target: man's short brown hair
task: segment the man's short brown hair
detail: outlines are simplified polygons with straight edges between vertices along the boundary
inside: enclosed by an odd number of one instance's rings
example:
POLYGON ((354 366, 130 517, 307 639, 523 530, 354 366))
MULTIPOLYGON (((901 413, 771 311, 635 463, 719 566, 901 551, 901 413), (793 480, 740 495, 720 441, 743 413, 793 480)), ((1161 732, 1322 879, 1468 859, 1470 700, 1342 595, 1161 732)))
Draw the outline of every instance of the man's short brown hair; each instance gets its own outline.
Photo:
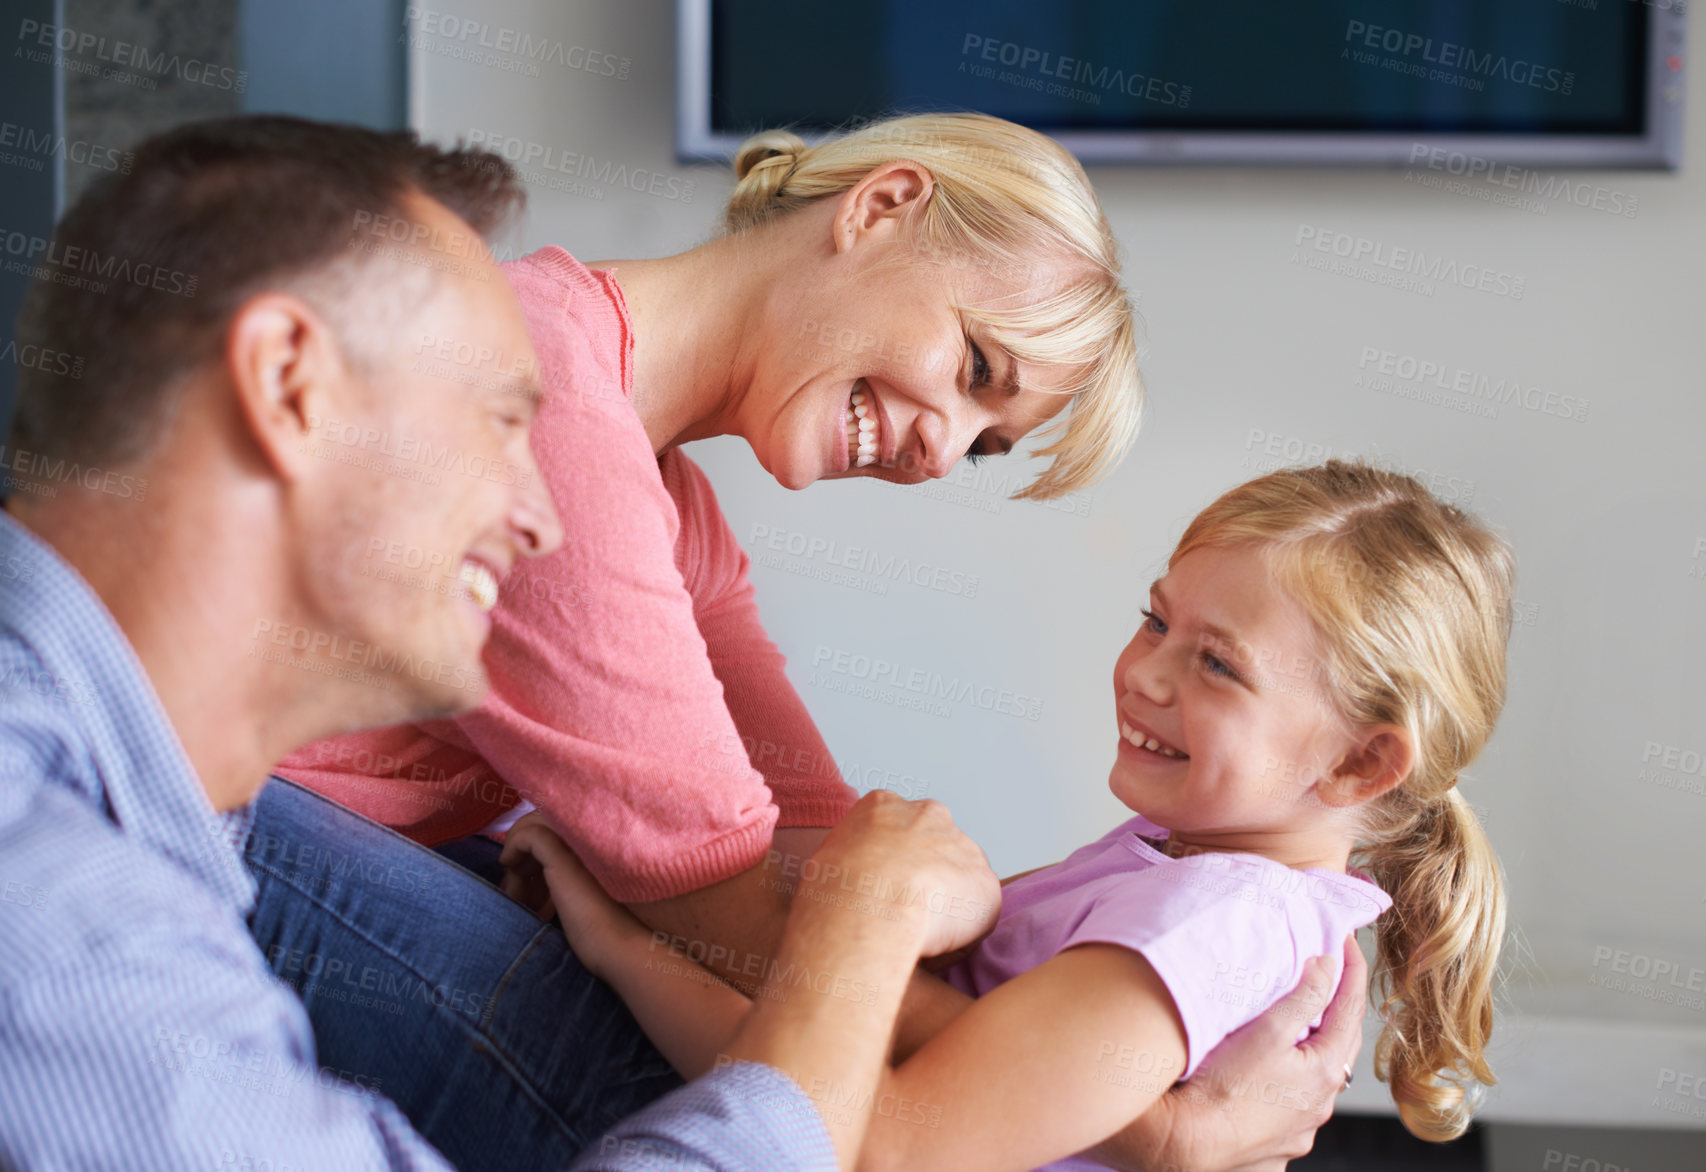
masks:
MULTIPOLYGON (((102 176, 61 220, 52 241, 36 244, 35 274, 18 319, 17 342, 66 356, 66 361, 20 367, 17 406, 8 446, 95 466, 119 466, 146 454, 174 416, 181 377, 215 359, 230 317, 244 300, 270 287, 285 287, 336 268, 361 272, 375 254, 437 248, 446 267, 458 264, 458 244, 430 238, 408 213, 411 198, 428 196, 459 216, 482 238, 491 236, 525 200, 512 166, 490 151, 424 145, 413 132, 387 132, 280 116, 247 116, 186 124, 154 137, 136 148, 130 171, 102 176)), ((459 262, 471 262, 484 248, 464 239, 459 262)))

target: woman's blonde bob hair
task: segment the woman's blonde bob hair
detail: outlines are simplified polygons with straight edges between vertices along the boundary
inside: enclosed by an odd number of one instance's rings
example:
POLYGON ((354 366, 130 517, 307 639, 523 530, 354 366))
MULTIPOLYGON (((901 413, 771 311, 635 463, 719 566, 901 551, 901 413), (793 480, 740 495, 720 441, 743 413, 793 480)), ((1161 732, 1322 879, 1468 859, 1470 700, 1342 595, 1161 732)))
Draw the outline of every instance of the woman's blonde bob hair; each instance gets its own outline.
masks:
POLYGON ((900 159, 918 163, 930 172, 935 186, 909 244, 922 255, 982 267, 1022 285, 1011 309, 985 304, 956 306, 961 315, 1021 362, 1077 368, 1078 374, 1062 391, 1075 397, 1070 410, 1042 433, 1053 441, 1035 454, 1053 459, 1049 467, 1015 498, 1044 500, 1089 487, 1114 469, 1136 438, 1144 405, 1133 309, 1120 280, 1115 239, 1082 167, 1070 153, 1045 135, 991 116, 967 113, 914 115, 869 124, 813 147, 785 129, 766 132, 746 140, 734 159, 738 182, 725 211, 728 232, 747 232, 814 201, 848 191, 877 166, 900 159))

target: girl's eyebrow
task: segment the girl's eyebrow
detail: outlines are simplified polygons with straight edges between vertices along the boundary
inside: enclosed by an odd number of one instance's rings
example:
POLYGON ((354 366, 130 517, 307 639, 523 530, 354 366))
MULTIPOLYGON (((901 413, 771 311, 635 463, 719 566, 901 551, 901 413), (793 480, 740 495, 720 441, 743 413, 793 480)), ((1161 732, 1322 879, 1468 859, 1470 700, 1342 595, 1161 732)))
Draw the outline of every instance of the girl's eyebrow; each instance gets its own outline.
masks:
MULTIPOLYGON (((1244 645, 1241 639, 1229 629, 1211 622, 1201 621, 1196 625, 1203 633, 1235 647, 1244 645)), ((1164 609, 1171 609, 1162 586, 1162 580, 1158 579, 1151 584, 1150 591, 1162 605, 1164 609)))

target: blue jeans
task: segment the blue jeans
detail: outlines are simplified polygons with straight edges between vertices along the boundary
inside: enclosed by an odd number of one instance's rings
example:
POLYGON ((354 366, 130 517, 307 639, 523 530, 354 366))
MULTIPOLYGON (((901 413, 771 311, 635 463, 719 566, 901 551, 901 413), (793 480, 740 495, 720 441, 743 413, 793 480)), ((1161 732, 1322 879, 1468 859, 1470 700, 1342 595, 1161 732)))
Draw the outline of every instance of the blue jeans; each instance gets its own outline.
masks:
MULTIPOLYGON (((611 989, 581 968, 559 927, 546 925, 469 869, 293 783, 273 777, 258 799, 244 857, 260 888, 250 930, 276 975, 295 988, 309 1012, 321 1067, 394 1100, 421 1133, 460 1170, 560 1169, 615 1122, 682 1084, 611 989)), ((495 866, 495 844, 473 839, 451 851, 489 874, 495 866)))

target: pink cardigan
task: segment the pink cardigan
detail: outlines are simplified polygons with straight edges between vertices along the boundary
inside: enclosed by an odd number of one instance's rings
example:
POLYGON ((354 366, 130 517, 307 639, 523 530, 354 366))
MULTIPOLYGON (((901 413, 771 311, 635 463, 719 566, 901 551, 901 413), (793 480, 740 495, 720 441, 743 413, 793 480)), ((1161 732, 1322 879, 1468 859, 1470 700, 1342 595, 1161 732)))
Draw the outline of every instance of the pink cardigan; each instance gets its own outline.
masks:
POLYGON ((503 584, 485 657, 494 687, 483 704, 465 717, 336 737, 306 746, 281 762, 278 772, 429 845, 476 833, 524 797, 548 813, 601 884, 621 902, 656 900, 699 889, 747 869, 761 859, 775 827, 832 826, 854 800, 758 620, 748 563, 701 470, 677 449, 657 458, 631 401, 633 337, 621 291, 610 273, 588 270, 561 248, 549 247, 504 266, 525 312, 547 394, 533 431, 533 448, 565 526, 565 546, 550 557, 519 562, 503 584))

